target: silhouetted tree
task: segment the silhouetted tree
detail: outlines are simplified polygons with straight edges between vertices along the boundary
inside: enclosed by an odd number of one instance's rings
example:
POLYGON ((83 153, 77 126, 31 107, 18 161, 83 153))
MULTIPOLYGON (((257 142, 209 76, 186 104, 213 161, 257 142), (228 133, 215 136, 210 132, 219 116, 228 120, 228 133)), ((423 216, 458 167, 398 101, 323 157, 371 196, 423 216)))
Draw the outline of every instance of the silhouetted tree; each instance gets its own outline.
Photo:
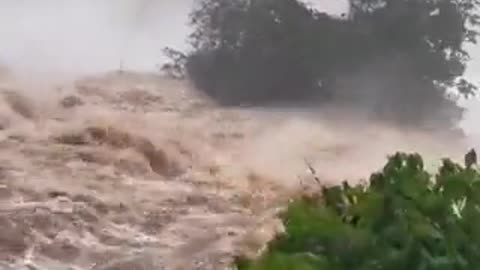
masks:
POLYGON ((416 124, 428 121, 436 126, 452 126, 462 117, 462 109, 455 103, 455 97, 459 95, 471 96, 477 88, 462 77, 469 57, 463 48, 466 42, 476 42, 477 32, 472 29, 480 23, 475 11, 479 4, 479 0, 350 0, 350 11, 342 17, 334 17, 319 12, 296 0, 198 0, 190 18, 195 31, 189 36, 193 51, 186 55, 185 70, 198 88, 224 104, 231 105, 247 104, 254 105, 264 105, 273 102, 285 102, 304 101, 326 102, 339 101, 365 108, 380 118, 407 124, 416 124), (453 95, 446 92, 450 89, 456 89, 453 95))

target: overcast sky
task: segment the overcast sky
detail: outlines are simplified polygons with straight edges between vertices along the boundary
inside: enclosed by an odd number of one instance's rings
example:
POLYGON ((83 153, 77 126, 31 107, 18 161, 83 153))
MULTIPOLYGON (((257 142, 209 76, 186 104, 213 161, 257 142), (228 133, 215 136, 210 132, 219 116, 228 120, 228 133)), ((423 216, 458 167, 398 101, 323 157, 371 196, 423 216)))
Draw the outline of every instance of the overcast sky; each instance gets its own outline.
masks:
MULTIPOLYGON (((167 45, 180 49, 185 48, 185 38, 189 31, 187 24, 187 15, 194 0, 0 0, 0 64, 5 63, 25 72, 43 71, 90 72, 116 69, 122 60, 126 68, 144 70, 150 70, 163 61, 161 49, 167 45)), ((311 4, 322 10, 337 13, 343 12, 347 8, 346 0, 305 0, 311 4)), ((466 103, 471 112, 465 122, 468 130, 480 133, 480 125, 475 124, 480 117, 480 103, 476 99, 466 103)), ((476 46, 469 49, 473 58, 468 70, 468 76, 475 82, 480 81, 480 47, 476 46)))
POLYGON ((110 69, 118 67, 120 59, 124 59, 130 68, 141 69, 152 69, 161 59, 161 50, 163 46, 168 45, 182 47, 187 30, 186 21, 186 15, 190 5, 190 0, 173 0, 169 1, 161 0, 1 0, 0 5, 0 60, 14 65, 19 68, 32 70, 59 69, 75 71, 90 71, 110 69))
MULTIPOLYGON (((187 25, 187 15, 191 8, 193 0, 0 0, 0 60, 24 69, 45 70, 45 69, 80 70, 112 69, 118 67, 121 58, 127 67, 138 69, 151 69, 162 60, 161 48, 165 46, 185 48, 185 39, 189 31, 187 25)), ((339 13, 346 8, 344 0, 310 0, 309 2, 323 10, 339 13)))

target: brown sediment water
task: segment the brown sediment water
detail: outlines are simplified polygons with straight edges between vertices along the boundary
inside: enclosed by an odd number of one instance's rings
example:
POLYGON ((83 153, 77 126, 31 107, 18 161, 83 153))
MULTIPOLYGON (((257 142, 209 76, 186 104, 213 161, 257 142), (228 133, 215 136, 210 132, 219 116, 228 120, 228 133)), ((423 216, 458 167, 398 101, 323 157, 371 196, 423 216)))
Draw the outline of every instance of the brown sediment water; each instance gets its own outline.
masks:
POLYGON ((306 161, 314 167, 320 180, 327 185, 346 180, 356 181, 381 168, 389 154, 399 151, 414 151, 424 154, 430 167, 443 157, 459 157, 466 151, 463 142, 425 132, 415 131, 406 132, 384 124, 346 115, 341 117, 334 110, 310 111, 306 109, 271 109, 223 108, 192 90, 187 82, 169 79, 152 73, 111 72, 56 84, 42 84, 42 90, 34 91, 35 83, 16 80, 7 76, 2 78, 0 112, 0 264, 10 269, 135 269, 226 269, 237 253, 255 254, 281 227, 275 217, 275 212, 289 197, 308 185, 314 186, 306 161))

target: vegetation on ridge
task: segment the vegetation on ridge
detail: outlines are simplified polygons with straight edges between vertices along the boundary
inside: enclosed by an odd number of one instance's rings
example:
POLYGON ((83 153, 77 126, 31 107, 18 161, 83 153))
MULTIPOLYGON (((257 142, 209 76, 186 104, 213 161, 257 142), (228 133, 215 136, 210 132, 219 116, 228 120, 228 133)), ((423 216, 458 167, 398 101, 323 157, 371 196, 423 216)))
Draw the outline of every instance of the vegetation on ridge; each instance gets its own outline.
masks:
POLYGON ((422 157, 417 154, 398 153, 391 157, 382 171, 371 175, 369 184, 351 186, 347 184, 325 188, 322 195, 317 198, 302 198, 292 203, 282 215, 286 233, 277 237, 269 246, 267 252, 256 261, 243 260, 238 262, 238 270, 320 270, 384 269, 388 270, 413 269, 438 270, 442 269, 480 269, 480 189, 480 175, 476 170, 464 168, 448 159, 443 160, 443 164, 436 175, 431 175, 424 170, 422 157))

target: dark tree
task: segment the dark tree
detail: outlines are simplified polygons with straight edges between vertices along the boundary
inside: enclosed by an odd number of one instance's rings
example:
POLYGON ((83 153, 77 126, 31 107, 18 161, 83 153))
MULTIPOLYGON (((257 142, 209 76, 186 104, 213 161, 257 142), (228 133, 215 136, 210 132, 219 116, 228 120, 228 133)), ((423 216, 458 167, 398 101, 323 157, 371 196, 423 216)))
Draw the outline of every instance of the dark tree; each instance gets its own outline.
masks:
POLYGON ((473 30, 480 22, 475 12, 479 4, 479 0, 350 0, 350 11, 342 17, 333 17, 316 11, 296 0, 198 0, 190 18, 194 29, 190 39, 193 50, 186 55, 185 70, 198 88, 225 105, 264 105, 277 102, 312 102, 316 104, 338 102, 363 109, 380 118, 410 125, 427 123, 436 127, 454 126, 462 116, 462 109, 456 104, 455 98, 459 95, 471 96, 477 88, 462 77, 469 57, 463 48, 466 42, 476 42, 477 33, 473 30))

